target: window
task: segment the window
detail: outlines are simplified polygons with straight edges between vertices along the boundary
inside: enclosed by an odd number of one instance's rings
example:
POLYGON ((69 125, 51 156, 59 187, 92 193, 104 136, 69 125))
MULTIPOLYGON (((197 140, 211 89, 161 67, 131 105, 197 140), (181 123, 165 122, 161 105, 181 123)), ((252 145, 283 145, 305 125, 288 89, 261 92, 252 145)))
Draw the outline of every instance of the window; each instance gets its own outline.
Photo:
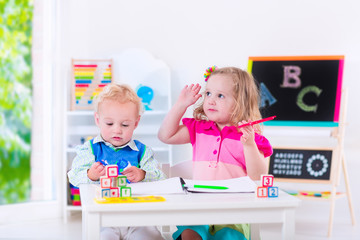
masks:
MULTIPOLYGON (((14 49, 7 65, 1 64, 1 74, 6 73, 6 79, 0 75, 0 81, 19 79, 18 83, 10 84, 6 86, 0 83, 0 99, 13 95, 15 103, 13 109, 2 111, 1 106, 5 104, 0 103, 0 131, 5 131, 11 129, 9 126, 1 127, 11 114, 15 114, 21 134, 26 136, 22 139, 16 138, 21 147, 17 149, 22 157, 27 156, 31 161, 26 162, 22 160, 15 154, 9 154, 9 163, 19 163, 22 172, 18 174, 18 180, 5 180, 7 187, 12 194, 8 199, 13 201, 7 201, 5 205, 0 206, 1 217, 0 224, 23 220, 30 220, 61 216, 61 207, 59 195, 60 190, 58 178, 61 164, 56 165, 58 153, 62 142, 60 136, 56 145, 53 136, 61 132, 61 127, 53 127, 57 124, 61 126, 58 120, 62 113, 61 108, 55 104, 61 93, 53 91, 53 84, 56 78, 57 38, 57 0, 35 0, 32 6, 33 0, 21 1, 10 0, 0 4, 2 11, 2 24, 8 11, 18 15, 12 17, 6 16, 6 24, 19 24, 25 29, 25 33, 11 34, 14 39, 17 35, 19 41, 14 49), (31 21, 32 16, 32 23, 26 28, 26 21, 31 21), (23 55, 13 58, 17 51, 23 55), (25 79, 33 79, 27 83, 25 79), (20 125, 19 120, 25 126, 20 125)), ((5 34, 8 29, 22 29, 14 27, 0 25, 0 35, 5 34)), ((2 141, 9 145, 8 141, 3 141, 0 135, 0 147, 2 146, 2 141)), ((4 167, 3 160, 0 160, 0 170, 4 167)), ((0 37, 9 41, 8 37, 0 37)), ((2 45, 0 52, 5 50, 2 45)), ((2 153, 0 148, 0 158, 2 153)))
POLYGON ((32 25, 32 19, 33 7, 31 2, 27 1, 7 1, 1 5, 0 37, 1 41, 0 54, 1 55, 0 62, 1 69, 0 74, 0 178, 0 204, 18 203, 26 201, 30 199, 30 166, 31 144, 32 91, 32 69, 31 65, 32 25))

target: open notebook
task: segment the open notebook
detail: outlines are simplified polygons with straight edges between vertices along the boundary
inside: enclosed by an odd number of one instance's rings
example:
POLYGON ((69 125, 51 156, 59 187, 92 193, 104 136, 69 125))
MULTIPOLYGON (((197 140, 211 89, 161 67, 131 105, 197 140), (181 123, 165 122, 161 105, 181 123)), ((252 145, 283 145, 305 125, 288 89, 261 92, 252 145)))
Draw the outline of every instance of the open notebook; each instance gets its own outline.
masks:
POLYGON ((187 192, 217 193, 246 193, 255 192, 257 185, 248 177, 243 177, 224 180, 205 181, 195 180, 183 179, 179 177, 174 177, 167 179, 158 181, 150 182, 146 182, 132 183, 128 185, 132 190, 132 195, 138 195, 171 194, 183 194, 187 192))

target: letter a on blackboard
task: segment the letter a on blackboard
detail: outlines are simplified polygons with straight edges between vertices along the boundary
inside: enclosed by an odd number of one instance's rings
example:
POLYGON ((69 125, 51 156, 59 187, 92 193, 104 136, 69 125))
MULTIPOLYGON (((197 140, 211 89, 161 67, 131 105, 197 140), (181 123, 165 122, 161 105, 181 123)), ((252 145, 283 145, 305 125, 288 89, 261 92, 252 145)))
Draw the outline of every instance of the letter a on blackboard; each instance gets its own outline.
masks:
POLYGON ((260 87, 261 101, 261 108, 266 107, 266 102, 268 102, 269 106, 273 105, 277 101, 274 97, 270 92, 264 83, 260 83, 260 87))

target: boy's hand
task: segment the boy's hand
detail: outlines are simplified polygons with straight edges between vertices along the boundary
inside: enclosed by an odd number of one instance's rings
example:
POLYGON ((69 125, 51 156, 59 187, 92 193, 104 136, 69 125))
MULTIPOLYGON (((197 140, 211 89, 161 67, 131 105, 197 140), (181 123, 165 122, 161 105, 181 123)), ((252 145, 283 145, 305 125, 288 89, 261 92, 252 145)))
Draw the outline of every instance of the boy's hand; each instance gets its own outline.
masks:
POLYGON ((199 94, 201 87, 199 84, 193 85, 195 84, 188 85, 186 85, 182 90, 180 94, 177 102, 188 107, 194 104, 201 96, 201 94, 199 94))
POLYGON ((146 172, 143 170, 134 166, 132 166, 128 168, 122 172, 121 173, 126 176, 129 181, 132 182, 137 182, 142 181, 145 177, 146 172))
MULTIPOLYGON (((253 144, 255 139, 255 132, 253 128, 253 126, 249 125, 244 127, 239 128, 239 132, 240 130, 243 134, 240 139, 244 146, 251 144, 253 144)), ((246 124, 248 122, 246 121, 241 121, 243 122, 239 122, 238 125, 246 124)))
POLYGON ((95 181, 99 180, 100 176, 104 176, 105 174, 105 166, 100 163, 101 162, 95 162, 88 171, 87 174, 89 179, 93 181, 95 181))

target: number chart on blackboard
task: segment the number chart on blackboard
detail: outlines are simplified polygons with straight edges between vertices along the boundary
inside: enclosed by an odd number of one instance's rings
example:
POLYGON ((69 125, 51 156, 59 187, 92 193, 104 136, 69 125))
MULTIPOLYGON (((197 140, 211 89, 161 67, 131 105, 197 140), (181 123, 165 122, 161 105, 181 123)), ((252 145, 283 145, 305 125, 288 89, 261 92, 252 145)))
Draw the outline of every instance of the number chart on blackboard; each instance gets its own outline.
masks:
POLYGON ((320 150, 298 149, 275 149, 270 159, 269 170, 269 174, 273 174, 275 178, 290 179, 315 180, 330 180, 331 167, 333 151, 331 150, 320 150))
POLYGON ((259 83, 261 95, 261 109, 263 117, 268 117, 274 115, 278 116, 275 120, 264 123, 264 125, 275 126, 301 126, 324 127, 337 127, 339 120, 344 56, 295 56, 293 57, 249 57, 248 71, 252 73, 254 77, 259 83))

